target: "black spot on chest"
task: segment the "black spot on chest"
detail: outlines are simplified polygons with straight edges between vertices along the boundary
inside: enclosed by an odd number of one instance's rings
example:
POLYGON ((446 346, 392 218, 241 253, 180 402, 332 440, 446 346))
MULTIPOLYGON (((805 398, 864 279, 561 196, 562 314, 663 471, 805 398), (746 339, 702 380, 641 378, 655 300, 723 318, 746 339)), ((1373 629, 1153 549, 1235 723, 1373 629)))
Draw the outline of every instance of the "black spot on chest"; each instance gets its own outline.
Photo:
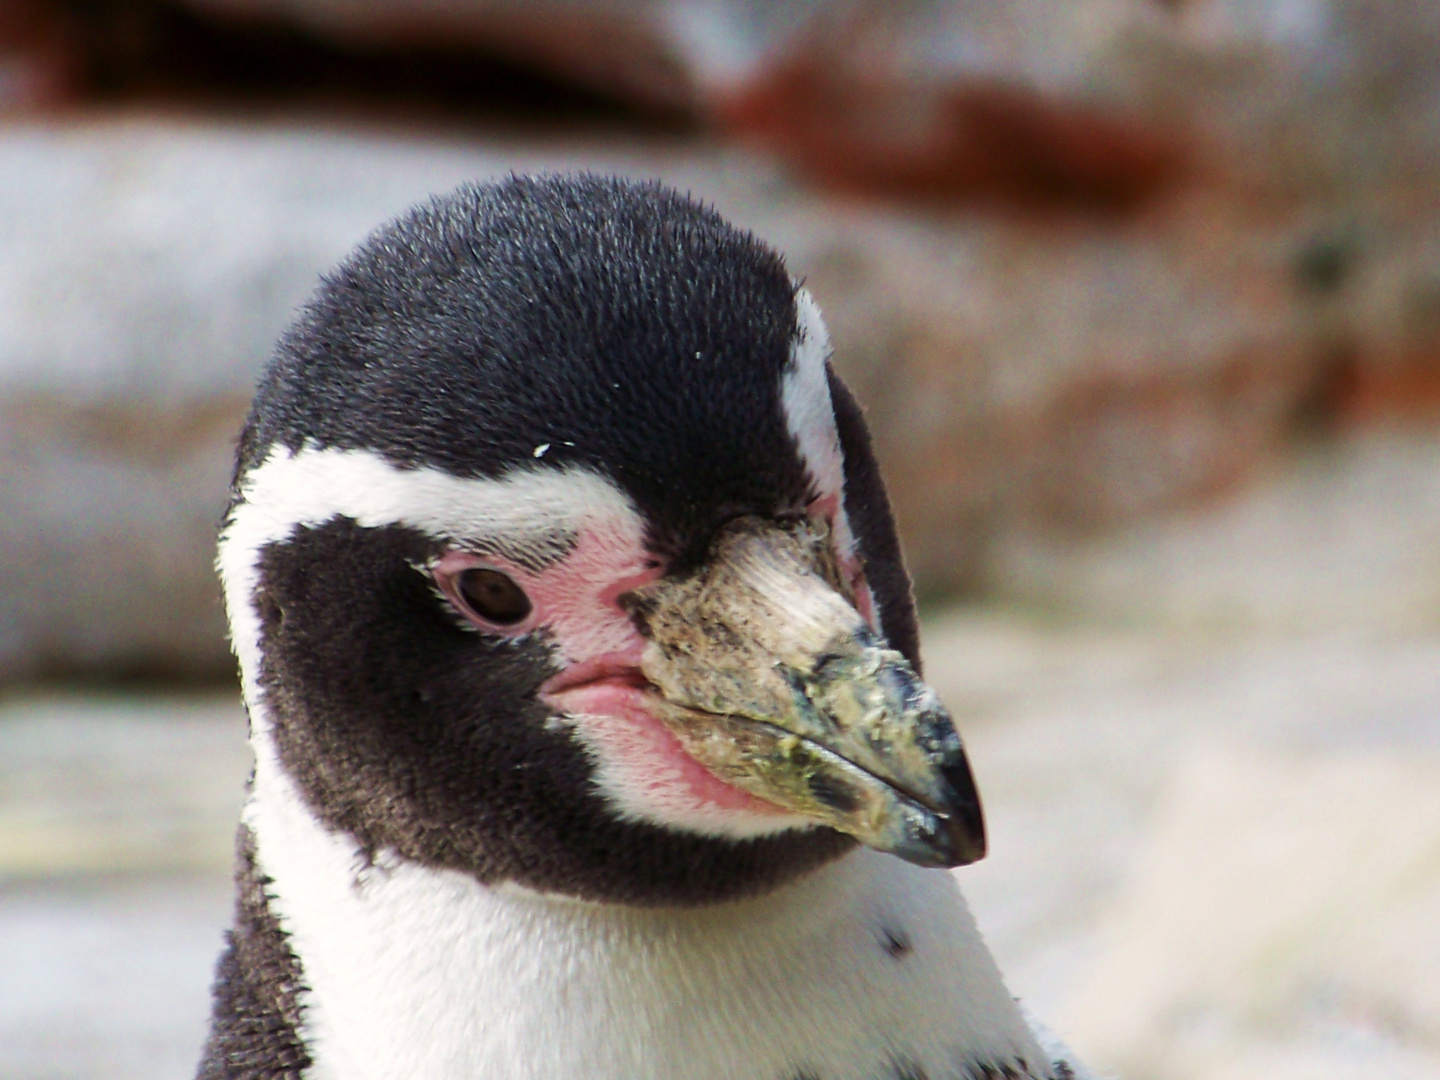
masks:
POLYGON ((886 952, 893 958, 897 960, 903 960, 912 954, 914 950, 912 942, 908 934, 901 928, 894 928, 884 925, 881 929, 881 941, 886 952))

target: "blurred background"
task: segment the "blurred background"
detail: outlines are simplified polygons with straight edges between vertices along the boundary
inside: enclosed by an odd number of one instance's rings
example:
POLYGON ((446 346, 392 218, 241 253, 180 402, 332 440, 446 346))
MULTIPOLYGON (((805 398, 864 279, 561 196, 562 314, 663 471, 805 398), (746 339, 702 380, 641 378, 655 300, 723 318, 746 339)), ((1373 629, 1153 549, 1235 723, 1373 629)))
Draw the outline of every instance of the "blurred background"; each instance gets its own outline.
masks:
POLYGON ((270 345, 318 276, 373 227, 431 193, 512 170, 584 168, 666 179, 783 249, 826 311, 841 371, 867 407, 925 612, 928 673, 960 720, 989 810, 993 855, 957 873, 1014 989, 1097 1066, 1132 1080, 1440 1078, 1440 7, 1429 0, 23 0, 0 0, 0 1079, 189 1077, 205 1030, 210 972, 229 913, 231 839, 249 760, 211 558, 236 432, 270 345))

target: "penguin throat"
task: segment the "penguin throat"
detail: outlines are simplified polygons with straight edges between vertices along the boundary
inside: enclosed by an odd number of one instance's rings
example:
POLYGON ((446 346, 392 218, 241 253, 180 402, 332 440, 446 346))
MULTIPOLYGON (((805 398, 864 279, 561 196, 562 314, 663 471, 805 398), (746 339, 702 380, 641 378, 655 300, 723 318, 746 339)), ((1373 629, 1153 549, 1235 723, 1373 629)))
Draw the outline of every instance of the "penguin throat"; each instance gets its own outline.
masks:
POLYGON ((983 946, 952 878, 861 849, 763 897, 696 908, 639 908, 559 897, 509 885, 488 887, 466 875, 401 861, 365 865, 351 840, 316 821, 283 775, 261 775, 247 813, 261 871, 272 880, 269 903, 303 971, 301 1038, 315 1061, 315 1078, 407 1080, 425 1078, 586 1076, 594 1080, 790 1077, 798 1070, 831 1080, 869 1080, 896 1075, 896 1060, 936 1079, 983 1075, 978 1066, 1009 1067, 1015 1077, 1046 1077, 1045 1059, 983 946))

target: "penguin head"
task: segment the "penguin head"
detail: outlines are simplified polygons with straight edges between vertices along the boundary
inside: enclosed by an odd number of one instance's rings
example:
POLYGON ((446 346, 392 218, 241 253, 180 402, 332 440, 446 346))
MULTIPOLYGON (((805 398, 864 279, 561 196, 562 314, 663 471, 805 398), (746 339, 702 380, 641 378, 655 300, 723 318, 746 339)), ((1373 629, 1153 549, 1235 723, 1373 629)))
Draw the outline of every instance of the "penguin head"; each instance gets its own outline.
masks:
POLYGON ((276 349, 243 434, 219 559, 258 759, 279 771, 325 828, 350 835, 368 859, 398 859, 582 898, 640 904, 702 903, 772 889, 863 842, 924 864, 951 865, 980 857, 984 842, 978 799, 951 720, 918 676, 916 617, 889 507, 858 406, 831 369, 821 315, 775 253, 707 208, 664 187, 582 175, 527 178, 459 189, 382 228, 328 278, 276 349))

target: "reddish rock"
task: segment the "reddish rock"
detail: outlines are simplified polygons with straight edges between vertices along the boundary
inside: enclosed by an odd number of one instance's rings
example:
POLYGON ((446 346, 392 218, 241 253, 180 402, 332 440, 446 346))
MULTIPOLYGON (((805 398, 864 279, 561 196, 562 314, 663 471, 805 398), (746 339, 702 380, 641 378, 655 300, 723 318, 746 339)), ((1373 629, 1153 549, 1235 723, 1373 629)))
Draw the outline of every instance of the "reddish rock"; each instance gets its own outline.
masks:
POLYGON ((1380 363, 1346 366, 1336 385, 1336 409, 1341 420, 1354 425, 1365 426, 1403 422, 1433 424, 1440 419, 1440 343, 1432 343, 1428 350, 1407 356, 1385 357, 1380 363))
POLYGON ((74 98, 80 87, 81 65, 72 26, 53 5, 37 0, 6 0, 0 7, 0 113, 28 113, 66 103, 74 98))
POLYGON ((1310 378, 1305 340, 1284 342, 1279 351, 1262 339, 1238 347, 1237 355, 1215 355, 1198 371, 1169 371, 1160 356, 1154 372, 1082 381, 1064 391, 1039 416, 1019 418, 1012 431, 1015 472, 1007 484, 1019 518, 1059 531, 1089 531, 1164 513, 1233 489, 1282 446, 1310 378))
MULTIPOLYGON (((832 188, 895 197, 953 201, 1070 202, 1112 209, 1132 206, 1179 182, 1194 170, 1192 140, 1178 123, 1163 123, 1087 97, 1077 86, 1038 77, 1026 58, 989 40, 1019 28, 1003 19, 955 7, 867 5, 836 27, 822 19, 819 30, 794 36, 782 57, 759 66, 743 84, 713 96, 710 110, 723 129, 766 147, 812 179, 832 188), (984 62, 968 54, 972 49, 987 55, 984 62)), ((1079 67, 1093 60, 1078 41, 1062 66, 1079 67)))
POLYGON ((770 149, 806 175, 834 187, 892 196, 948 200, 996 197, 1120 206, 1140 201, 1191 172, 1192 138, 1179 126, 1128 107, 1107 74, 1116 43, 1127 34, 1165 23, 1148 0, 1075 0, 1058 9, 1046 0, 929 0, 899 5, 883 0, 844 4, 820 0, 764 7, 737 0, 545 0, 524 4, 496 0, 438 0, 420 5, 393 0, 357 5, 321 0, 172 0, 223 27, 268 22, 296 27, 326 40, 370 52, 427 48, 495 57, 651 111, 691 114, 770 149))
POLYGON ((951 201, 1000 198, 1126 208, 1188 183, 1234 190, 1239 198, 1296 199, 1392 181, 1397 171, 1433 177, 1440 166, 1440 5, 1390 0, 956 0, 805 0, 765 6, 742 0, 375 0, 364 3, 310 0, 92 0, 79 7, 97 27, 126 26, 126 13, 184 10, 219 29, 279 25, 350 52, 413 62, 416 48, 472 57, 479 68, 496 59, 649 111, 712 120, 720 130, 758 142, 814 180, 846 190, 951 201))

